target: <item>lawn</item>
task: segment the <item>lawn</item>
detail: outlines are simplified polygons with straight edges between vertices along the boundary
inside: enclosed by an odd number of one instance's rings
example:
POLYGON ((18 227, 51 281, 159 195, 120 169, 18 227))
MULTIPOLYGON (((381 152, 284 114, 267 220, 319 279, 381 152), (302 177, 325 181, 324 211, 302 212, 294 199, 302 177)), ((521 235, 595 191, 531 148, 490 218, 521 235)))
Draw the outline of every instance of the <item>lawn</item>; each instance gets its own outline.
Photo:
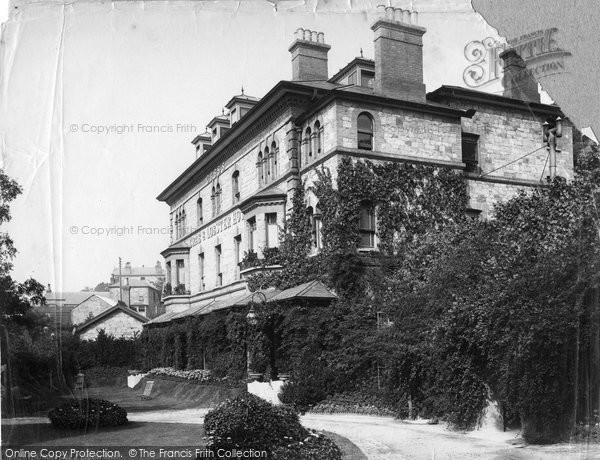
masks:
POLYGON ((2 442, 4 446, 64 446, 68 445, 79 446, 179 446, 187 445, 205 446, 203 425, 195 424, 154 423, 146 422, 131 422, 124 426, 94 429, 86 432, 81 430, 58 430, 48 423, 42 423, 11 425, 2 424, 2 442))
MULTIPOLYGON (((123 426, 84 430, 58 430, 38 417, 46 417, 47 411, 37 411, 37 419, 30 419, 31 423, 13 423, 9 420, 3 420, 1 431, 2 446, 28 446, 51 447, 67 446, 80 447, 92 446, 101 447, 119 446, 125 449, 122 453, 126 455, 128 447, 152 446, 177 447, 189 446, 203 448, 205 444, 203 424, 132 421, 123 426)), ((89 388, 85 390, 85 397, 98 397, 118 404, 129 412, 168 411, 205 407, 214 407, 218 402, 235 396, 241 390, 235 389, 203 386, 156 380, 151 399, 141 400, 142 386, 133 389, 120 385, 89 388)), ((347 439, 334 433, 325 432, 342 450, 344 460, 362 460, 366 458, 359 448, 347 439)))

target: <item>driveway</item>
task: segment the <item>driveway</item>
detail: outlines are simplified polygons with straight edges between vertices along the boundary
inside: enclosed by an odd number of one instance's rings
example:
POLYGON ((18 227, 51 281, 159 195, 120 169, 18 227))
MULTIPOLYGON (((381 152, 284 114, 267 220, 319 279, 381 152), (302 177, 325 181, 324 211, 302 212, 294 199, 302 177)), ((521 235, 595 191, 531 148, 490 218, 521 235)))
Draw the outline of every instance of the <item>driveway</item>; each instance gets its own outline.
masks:
POLYGON ((347 438, 360 448, 369 459, 392 459, 396 460, 411 459, 441 460, 446 459, 471 459, 518 460, 522 459, 551 460, 569 460, 600 459, 600 445, 596 444, 591 446, 562 444, 547 446, 525 446, 521 443, 514 444, 515 433, 505 433, 494 431, 485 432, 459 433, 449 431, 442 425, 429 425, 421 423, 405 423, 389 417, 381 417, 339 414, 308 414, 301 417, 302 423, 308 428, 331 431, 347 438))

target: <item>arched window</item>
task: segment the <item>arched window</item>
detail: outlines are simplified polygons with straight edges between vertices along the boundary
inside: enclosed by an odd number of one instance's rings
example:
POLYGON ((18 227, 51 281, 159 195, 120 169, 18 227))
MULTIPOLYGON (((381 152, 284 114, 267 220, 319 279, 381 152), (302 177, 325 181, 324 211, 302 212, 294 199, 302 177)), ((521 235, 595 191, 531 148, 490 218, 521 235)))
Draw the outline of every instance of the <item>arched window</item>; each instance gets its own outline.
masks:
POLYGON ((273 159, 272 164, 272 178, 275 179, 278 177, 278 157, 279 151, 275 142, 274 140, 271 145, 271 154, 273 159))
POLYGON ((219 183, 217 183, 216 188, 216 212, 218 215, 221 211, 221 196, 222 198, 221 191, 221 187, 219 183))
POLYGON ((264 155, 264 163, 265 171, 264 175, 266 179, 266 183, 270 182, 272 174, 271 173, 271 169, 272 157, 269 148, 265 148, 264 155))
POLYGON ((239 180, 239 171, 236 170, 233 174, 232 177, 232 201, 234 204, 238 203, 240 199, 239 180))
POLYGON ((217 213, 217 209, 216 205, 217 201, 216 194, 216 190, 214 186, 213 185, 211 192, 211 200, 212 216, 215 217, 217 213))
POLYGON ((314 244, 317 250, 319 250, 323 248, 322 242, 322 238, 321 229, 322 231, 321 211, 317 204, 315 208, 313 220, 313 224, 314 244))
POLYGON ((181 224, 182 232, 181 236, 183 236, 187 234, 187 230, 186 213, 184 208, 181 213, 181 224))
POLYGON ((257 157, 257 161, 256 165, 258 174, 259 185, 265 184, 264 183, 264 177, 263 160, 263 156, 262 152, 259 152, 257 157))
POLYGON ((372 203, 368 201, 364 201, 360 203, 359 220, 359 227, 360 239, 359 248, 375 248, 375 234, 376 230, 375 213, 374 207, 372 203))
POLYGON ((315 123, 314 128, 315 134, 314 132, 315 145, 314 149, 315 155, 316 156, 318 157, 322 152, 322 132, 320 122, 317 120, 315 123))
POLYGON ((312 132, 310 127, 306 128, 304 143, 306 147, 306 160, 307 164, 311 161, 312 161, 313 152, 312 147, 312 132))
POLYGON ((371 115, 363 111, 358 117, 357 122, 357 128, 358 148, 366 150, 373 150, 373 119, 371 115))
POLYGON ((315 206, 315 210, 309 206, 306 211, 310 222, 311 232, 312 251, 319 251, 322 247, 321 232, 321 215, 318 206, 315 206))
POLYGON ((203 225, 203 207, 202 198, 198 198, 197 203, 196 210, 197 208, 197 226, 200 227, 203 225))

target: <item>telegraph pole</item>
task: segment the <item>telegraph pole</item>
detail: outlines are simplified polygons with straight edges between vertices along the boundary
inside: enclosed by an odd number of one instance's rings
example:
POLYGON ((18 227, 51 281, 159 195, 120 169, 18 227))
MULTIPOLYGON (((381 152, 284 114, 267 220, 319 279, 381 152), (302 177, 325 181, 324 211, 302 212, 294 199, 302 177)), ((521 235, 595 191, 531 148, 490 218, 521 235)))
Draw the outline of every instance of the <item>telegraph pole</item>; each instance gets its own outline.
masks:
POLYGON ((123 300, 122 295, 122 260, 120 256, 119 258, 119 292, 120 302, 124 301, 123 300))

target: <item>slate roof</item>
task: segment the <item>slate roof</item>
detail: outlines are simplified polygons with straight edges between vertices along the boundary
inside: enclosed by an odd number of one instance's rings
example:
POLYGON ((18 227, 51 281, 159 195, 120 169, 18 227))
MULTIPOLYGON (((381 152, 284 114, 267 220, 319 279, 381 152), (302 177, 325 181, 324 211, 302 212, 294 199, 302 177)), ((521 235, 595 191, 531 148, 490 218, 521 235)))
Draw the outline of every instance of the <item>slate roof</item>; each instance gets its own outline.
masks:
POLYGON ((75 292, 51 292, 45 294, 46 302, 48 304, 55 304, 62 300, 63 306, 71 305, 75 306, 86 300, 93 295, 106 295, 106 292, 84 291, 77 291, 75 292))
POLYGON ((270 300, 270 302, 274 302, 288 300, 330 300, 337 299, 338 296, 325 287, 320 281, 314 280, 286 290, 285 290, 274 296, 270 300))

